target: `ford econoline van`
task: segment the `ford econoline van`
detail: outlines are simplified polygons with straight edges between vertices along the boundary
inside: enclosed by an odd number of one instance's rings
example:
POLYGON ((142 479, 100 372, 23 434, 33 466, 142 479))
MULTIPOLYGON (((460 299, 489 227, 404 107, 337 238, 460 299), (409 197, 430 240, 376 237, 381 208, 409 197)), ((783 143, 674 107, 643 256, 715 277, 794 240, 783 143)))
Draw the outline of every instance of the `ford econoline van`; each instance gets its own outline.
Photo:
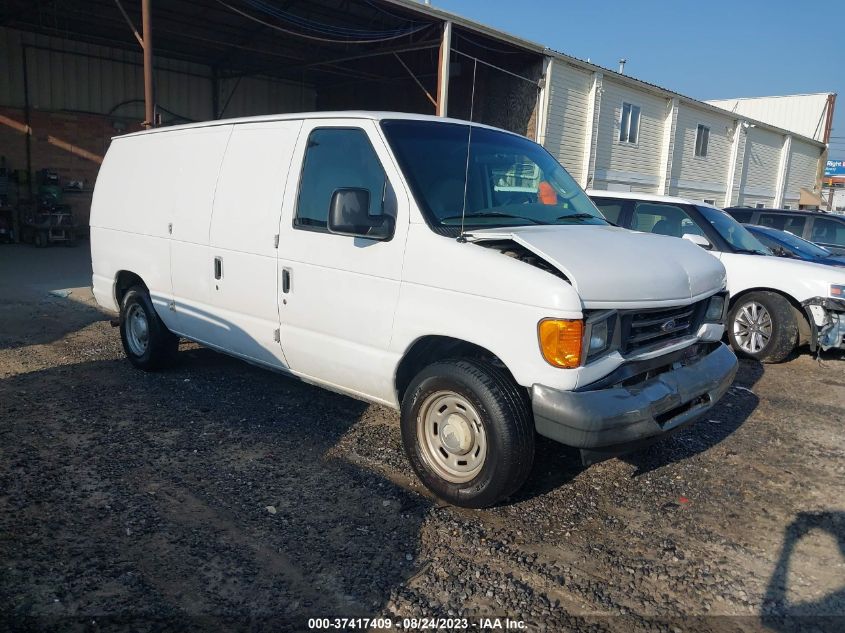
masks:
POLYGON ((96 182, 91 219, 94 294, 102 306, 119 312, 120 333, 128 360, 143 370, 161 369, 173 360, 180 337, 323 387, 399 410, 402 440, 414 470, 433 493, 454 504, 475 507, 493 504, 516 491, 530 474, 536 433, 580 449, 585 464, 630 451, 684 426, 715 405, 732 382, 738 361, 721 341, 727 303, 724 268, 719 261, 687 241, 631 232, 609 224, 568 174, 543 147, 519 135, 462 121, 408 114, 343 112, 259 117, 157 129, 114 138, 96 182))

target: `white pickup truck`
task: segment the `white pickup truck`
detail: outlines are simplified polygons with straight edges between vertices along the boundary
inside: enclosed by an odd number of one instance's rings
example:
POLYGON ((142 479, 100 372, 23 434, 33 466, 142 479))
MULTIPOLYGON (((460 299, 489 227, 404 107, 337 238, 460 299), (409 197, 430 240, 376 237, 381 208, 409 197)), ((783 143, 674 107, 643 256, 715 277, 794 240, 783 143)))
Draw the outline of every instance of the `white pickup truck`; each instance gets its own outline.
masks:
POLYGON ((473 507, 488 506, 519 489, 531 470, 536 432, 581 449, 586 463, 632 450, 685 425, 713 406, 732 382, 738 361, 722 342, 726 305, 724 267, 690 242, 629 232, 609 225, 564 169, 541 146, 512 133, 466 122, 406 114, 345 112, 276 116, 212 122, 147 131, 113 139, 96 182, 91 218, 94 295, 102 306, 117 311, 124 348, 133 365, 151 371, 171 362, 181 337, 333 390, 400 410, 402 440, 413 467, 426 486, 450 503, 473 507))
POLYGON ((818 263, 775 257, 770 250, 726 212, 706 203, 683 198, 640 193, 590 190, 589 195, 606 217, 614 223, 634 230, 686 239, 702 247, 723 263, 727 271, 730 308, 728 315, 728 339, 739 354, 765 362, 784 361, 799 345, 808 344, 812 350, 845 347, 845 270, 818 263))

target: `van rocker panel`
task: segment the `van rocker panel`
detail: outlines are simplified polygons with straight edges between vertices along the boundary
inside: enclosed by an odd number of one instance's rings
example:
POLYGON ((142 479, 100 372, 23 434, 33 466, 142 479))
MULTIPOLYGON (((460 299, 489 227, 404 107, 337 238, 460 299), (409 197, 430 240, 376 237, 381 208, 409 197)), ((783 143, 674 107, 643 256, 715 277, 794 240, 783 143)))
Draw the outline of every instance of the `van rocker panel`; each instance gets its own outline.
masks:
POLYGON ((628 387, 621 385, 592 389, 588 386, 578 391, 561 391, 537 384, 532 387, 531 396, 536 429, 539 434, 572 447, 602 451, 617 455, 635 450, 689 423, 714 406, 731 385, 738 368, 737 358, 726 345, 719 343, 712 351, 688 363, 676 362, 671 369, 634 386, 628 387))

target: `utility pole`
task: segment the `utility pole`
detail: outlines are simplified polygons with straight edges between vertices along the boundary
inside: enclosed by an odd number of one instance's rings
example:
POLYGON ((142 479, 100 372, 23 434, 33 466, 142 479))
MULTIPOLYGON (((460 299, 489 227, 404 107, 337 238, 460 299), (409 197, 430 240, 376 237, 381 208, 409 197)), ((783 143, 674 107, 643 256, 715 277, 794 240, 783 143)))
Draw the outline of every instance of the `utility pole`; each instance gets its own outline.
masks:
POLYGON ((834 207, 833 209, 834 203, 834 195, 833 178, 828 179, 828 186, 829 190, 828 195, 828 211, 833 213, 834 207))

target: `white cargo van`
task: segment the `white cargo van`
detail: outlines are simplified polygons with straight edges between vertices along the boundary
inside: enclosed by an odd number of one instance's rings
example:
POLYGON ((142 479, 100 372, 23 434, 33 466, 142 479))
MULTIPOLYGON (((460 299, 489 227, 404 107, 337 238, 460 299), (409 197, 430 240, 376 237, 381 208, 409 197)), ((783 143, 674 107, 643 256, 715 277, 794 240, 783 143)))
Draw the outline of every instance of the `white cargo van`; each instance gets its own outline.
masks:
POLYGON ((735 355, 721 343, 726 306, 724 267, 711 256, 687 241, 634 233, 609 225, 563 168, 542 147, 518 135, 466 122, 406 114, 345 112, 278 116, 212 122, 154 130, 114 138, 97 179, 91 218, 94 293, 100 305, 120 312, 120 330, 127 357, 140 369, 160 369, 173 358, 179 336, 321 386, 400 410, 403 443, 416 473, 433 492, 454 504, 477 507, 492 504, 520 488, 531 468, 536 432, 580 449, 586 463, 631 450, 683 426, 713 406, 729 386, 737 369, 735 355))

